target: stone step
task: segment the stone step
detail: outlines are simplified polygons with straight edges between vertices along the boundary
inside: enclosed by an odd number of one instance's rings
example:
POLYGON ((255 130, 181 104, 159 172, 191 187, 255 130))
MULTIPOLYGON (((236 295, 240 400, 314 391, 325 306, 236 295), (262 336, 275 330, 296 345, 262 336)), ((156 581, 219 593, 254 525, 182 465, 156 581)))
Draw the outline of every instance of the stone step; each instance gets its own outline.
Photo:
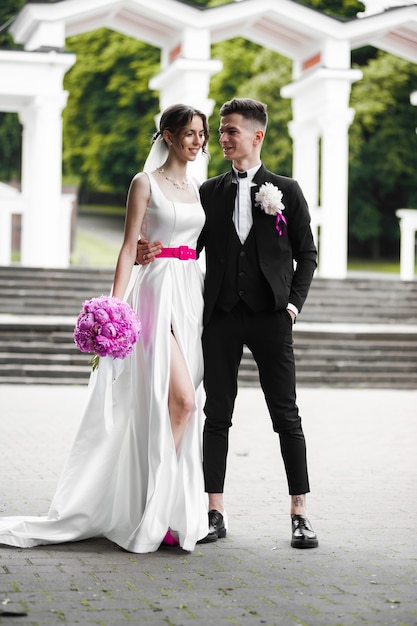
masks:
MULTIPOLYGON (((327 386, 417 388, 417 281, 406 283, 391 279, 371 279, 354 278, 343 281, 315 278, 301 316, 294 328, 294 345, 298 385, 327 386)), ((91 355, 80 353, 74 344, 72 336, 75 322, 83 301, 110 291, 113 275, 113 269, 81 268, 47 270, 40 268, 0 267, 0 384, 86 384, 91 370, 89 363, 91 355)), ((259 385, 257 368, 249 351, 245 349, 239 374, 239 384, 244 385, 259 385)))
MULTIPOLYGON (((304 368, 319 368, 326 369, 337 364, 338 367, 342 366, 346 369, 361 369, 365 371, 371 366, 375 370, 387 368, 417 372, 417 345, 406 353, 400 351, 390 346, 385 350, 369 345, 367 350, 355 351, 353 348, 347 351, 314 349, 315 340, 311 338, 311 349, 307 351, 300 351, 295 348, 295 355, 298 371, 304 368)), ((51 364, 65 364, 84 365, 92 356, 79 352, 75 345, 65 344, 65 349, 60 349, 58 345, 53 346, 49 344, 35 342, 17 351, 13 345, 0 345, 0 364, 36 363, 51 364)), ((250 352, 245 350, 242 360, 242 368, 258 370, 250 352)))
POLYGON ((0 314, 43 315, 78 315, 84 301, 91 298, 110 293, 112 282, 111 276, 97 277, 92 272, 88 280, 83 274, 71 281, 65 276, 65 280, 47 281, 33 279, 28 284, 16 283, 7 285, 0 279, 0 314))
POLYGON ((91 370, 89 366, 62 365, 56 366, 49 364, 30 364, 20 363, 22 364, 8 365, 0 364, 0 383, 7 384, 49 384, 49 382, 56 384, 87 384, 91 370))
POLYGON ((93 355, 89 355, 75 351, 66 354, 60 353, 53 353, 49 350, 40 350, 32 352, 22 352, 21 353, 0 351, 0 365, 18 366, 19 364, 26 365, 47 365, 53 367, 64 366, 68 365, 77 367, 79 366, 83 367, 93 355))
MULTIPOLYGON (((416 389, 416 376, 410 376, 404 375, 394 376, 387 373, 384 374, 380 373, 374 376, 360 376, 360 380, 354 372, 350 377, 346 371, 341 372, 325 373, 310 371, 306 373, 301 372, 297 374, 297 387, 349 388, 362 389, 368 388, 395 389, 416 389)), ((251 376, 250 372, 242 371, 239 376, 239 385, 243 387, 259 387, 259 380, 256 375, 251 376)))
MULTIPOLYGON (((403 388, 415 389, 417 377, 415 369, 396 371, 394 367, 389 369, 349 367, 341 363, 339 367, 329 365, 325 367, 317 362, 314 367, 305 368, 298 362, 297 367, 297 382, 299 386, 319 386, 328 387, 337 386, 361 388, 403 388)), ((57 365, 29 363, 7 364, 0 363, 0 384, 87 384, 91 368, 88 363, 84 366, 61 364, 57 365)), ((253 366, 245 368, 242 364, 239 374, 239 385, 244 386, 259 386, 259 379, 257 369, 253 366)))
MULTIPOLYGON (((354 330, 344 333, 319 330, 309 332, 307 324, 301 329, 294 329, 294 342, 298 384, 315 386, 322 385, 369 386, 373 387, 388 386, 408 388, 417 386, 417 330, 410 329, 410 333, 361 333, 354 330)), ((0 325, 0 382, 7 383, 28 381, 39 384, 49 379, 55 383, 59 380, 80 384, 87 382, 91 369, 89 363, 91 355, 80 353, 72 340, 73 323, 56 325, 46 320, 42 323, 35 323, 28 327, 11 323, 0 325)), ((257 369, 249 350, 244 349, 239 376, 240 384, 259 385, 257 369)))
MULTIPOLYGON (((302 313, 302 321, 313 323, 327 321, 352 323, 378 321, 388 323, 417 324, 417 281, 406 282, 380 279, 372 281, 355 278, 343 280, 336 280, 315 278, 302 313)), ((98 269, 79 269, 51 270, 32 268, 7 267, 0 269, 0 313, 77 315, 84 300, 100 295, 110 293, 114 270, 98 269)))

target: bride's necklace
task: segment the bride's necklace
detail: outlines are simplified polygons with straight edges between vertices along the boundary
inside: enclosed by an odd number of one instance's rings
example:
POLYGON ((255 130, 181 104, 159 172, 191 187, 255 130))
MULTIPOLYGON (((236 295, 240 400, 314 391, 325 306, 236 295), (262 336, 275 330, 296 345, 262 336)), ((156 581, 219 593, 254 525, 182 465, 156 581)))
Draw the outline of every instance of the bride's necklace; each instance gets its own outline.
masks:
POLYGON ((178 189, 181 190, 186 190, 189 186, 189 182, 187 178, 182 182, 184 183, 179 183, 174 180, 169 176, 165 174, 165 170, 163 168, 159 168, 158 171, 163 177, 178 189))

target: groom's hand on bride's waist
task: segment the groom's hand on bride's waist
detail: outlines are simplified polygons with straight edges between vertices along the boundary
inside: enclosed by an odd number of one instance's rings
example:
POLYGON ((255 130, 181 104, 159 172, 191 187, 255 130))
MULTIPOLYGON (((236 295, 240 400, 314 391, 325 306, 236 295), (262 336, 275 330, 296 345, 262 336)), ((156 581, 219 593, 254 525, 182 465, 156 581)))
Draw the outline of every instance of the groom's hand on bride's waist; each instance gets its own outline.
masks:
POLYGON ((142 237, 138 242, 137 247, 136 263, 142 265, 150 264, 161 251, 163 247, 160 241, 150 242, 142 237))

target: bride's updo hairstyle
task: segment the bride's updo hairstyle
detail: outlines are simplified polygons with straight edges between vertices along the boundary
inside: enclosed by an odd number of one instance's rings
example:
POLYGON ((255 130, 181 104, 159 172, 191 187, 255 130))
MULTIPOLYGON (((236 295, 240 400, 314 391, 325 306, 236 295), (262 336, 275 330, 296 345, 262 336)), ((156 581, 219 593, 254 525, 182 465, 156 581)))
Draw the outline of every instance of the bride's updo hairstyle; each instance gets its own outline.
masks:
POLYGON ((201 118, 203 124, 204 136, 204 142, 202 147, 202 151, 204 154, 208 154, 206 146, 207 146, 209 138, 209 132, 206 115, 202 111, 190 106, 181 104, 177 104, 168 107, 164 110, 160 118, 159 129, 152 138, 154 143, 167 129, 174 137, 178 137, 191 121, 194 116, 197 116, 201 118))

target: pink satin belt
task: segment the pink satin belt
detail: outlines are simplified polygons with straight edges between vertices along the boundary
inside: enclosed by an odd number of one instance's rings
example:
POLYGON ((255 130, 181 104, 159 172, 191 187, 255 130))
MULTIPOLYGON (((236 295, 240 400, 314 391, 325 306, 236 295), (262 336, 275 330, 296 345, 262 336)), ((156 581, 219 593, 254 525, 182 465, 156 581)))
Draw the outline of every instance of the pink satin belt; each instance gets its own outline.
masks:
POLYGON ((195 260, 197 257, 196 250, 192 249, 187 246, 180 246, 176 248, 163 248, 160 254, 157 255, 156 258, 177 258, 181 260, 186 260, 191 259, 195 260))

